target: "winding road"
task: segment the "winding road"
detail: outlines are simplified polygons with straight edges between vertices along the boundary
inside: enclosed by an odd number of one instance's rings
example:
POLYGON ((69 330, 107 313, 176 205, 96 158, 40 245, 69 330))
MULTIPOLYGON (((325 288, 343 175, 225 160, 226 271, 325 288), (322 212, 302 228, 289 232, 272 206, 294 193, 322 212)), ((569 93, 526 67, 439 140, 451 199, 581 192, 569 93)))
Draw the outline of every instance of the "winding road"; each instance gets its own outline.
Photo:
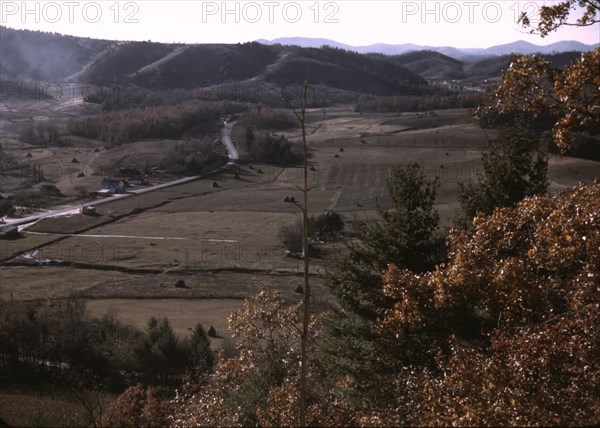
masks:
POLYGON ((222 130, 222 142, 226 147, 228 154, 230 160, 227 165, 234 165, 239 159, 239 153, 237 149, 233 143, 231 137, 231 131, 237 122, 233 122, 229 123, 225 122, 225 126, 222 130))

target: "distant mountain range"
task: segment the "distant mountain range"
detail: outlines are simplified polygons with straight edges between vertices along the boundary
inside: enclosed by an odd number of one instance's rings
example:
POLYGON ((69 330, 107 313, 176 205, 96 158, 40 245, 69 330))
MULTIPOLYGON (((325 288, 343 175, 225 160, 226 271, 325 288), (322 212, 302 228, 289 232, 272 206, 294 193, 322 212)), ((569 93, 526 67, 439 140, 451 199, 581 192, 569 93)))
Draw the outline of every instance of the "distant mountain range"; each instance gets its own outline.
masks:
MULTIPOLYGON (((236 95, 248 93, 263 84, 285 87, 291 84, 301 84, 308 78, 313 84, 335 89, 336 96, 411 94, 429 82, 458 85, 473 86, 497 82, 508 67, 512 52, 528 53, 539 52, 554 66, 562 66, 574 62, 581 54, 573 50, 584 51, 592 48, 577 42, 563 42, 543 47, 521 42, 484 49, 435 48, 415 45, 375 45, 359 48, 341 44, 327 39, 280 39, 266 43, 252 42, 240 44, 176 44, 99 40, 34 31, 12 29, 0 26, 0 82, 25 80, 51 82, 75 82, 107 87, 117 84, 128 84, 153 90, 192 89, 211 87, 218 91, 234 90, 236 95), (561 53, 545 54, 550 51, 569 51, 561 53)), ((3 85, 0 90, 15 87, 10 85, 3 85)))
POLYGON ((270 45, 276 44, 318 48, 325 45, 364 54, 371 53, 378 53, 386 55, 401 55, 409 52, 426 50, 437 52, 452 58, 463 61, 472 61, 487 57, 501 56, 515 53, 527 55, 536 53, 549 54, 573 51, 586 52, 600 47, 600 43, 595 45, 587 45, 577 41, 563 41, 544 46, 530 43, 523 40, 491 47, 486 49, 480 48, 471 48, 439 47, 411 44, 375 44, 367 46, 354 46, 341 43, 328 39, 314 38, 290 37, 271 40, 259 39, 259 43, 270 45))

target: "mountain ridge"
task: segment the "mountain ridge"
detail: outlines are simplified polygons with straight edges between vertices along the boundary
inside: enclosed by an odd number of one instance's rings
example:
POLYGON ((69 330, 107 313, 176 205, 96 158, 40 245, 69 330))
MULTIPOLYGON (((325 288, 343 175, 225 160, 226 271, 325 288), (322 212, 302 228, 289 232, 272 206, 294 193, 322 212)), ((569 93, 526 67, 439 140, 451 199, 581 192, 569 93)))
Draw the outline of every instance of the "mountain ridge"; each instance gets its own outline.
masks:
MULTIPOLYGON (((213 88, 218 91, 234 89, 242 95, 263 84, 284 88, 288 85, 300 85, 308 78, 313 84, 337 90, 339 94, 392 95, 419 92, 421 86, 429 84, 480 86, 498 81, 510 62, 510 55, 506 53, 518 50, 529 52, 537 49, 536 45, 522 41, 490 48, 501 55, 478 57, 480 50, 462 50, 469 60, 455 58, 459 50, 451 47, 424 49, 420 45, 407 44, 402 48, 396 46, 394 52, 409 51, 392 55, 379 53, 362 54, 348 49, 346 45, 324 39, 310 39, 296 38, 281 40, 292 45, 252 42, 233 44, 179 44, 144 41, 108 41, 27 30, 15 30, 0 26, 0 78, 4 83, 13 80, 79 83, 106 87, 131 84, 138 87, 154 90, 213 88), (307 42, 324 46, 319 48, 297 46, 307 42)), ((540 54, 556 67, 571 63, 581 56, 579 52, 570 51, 558 54, 540 54)), ((576 46, 568 42, 562 42, 557 45, 550 45, 549 49, 566 49, 576 46)), ((371 50, 385 50, 388 45, 380 44, 371 50)), ((7 84, 7 90, 16 86, 7 84)))
POLYGON ((194 89, 233 83, 253 84, 262 83, 284 86, 303 82, 308 77, 313 83, 345 91, 383 95, 400 91, 407 85, 421 85, 427 83, 423 77, 386 57, 371 57, 340 49, 325 49, 273 46, 253 42, 234 44, 196 44, 188 45, 151 42, 136 42, 98 41, 91 39, 25 30, 15 30, 0 26, 0 75, 2 79, 29 79, 33 81, 75 82, 107 87, 117 84, 125 85, 132 84, 144 88, 161 90, 180 89, 194 89))
POLYGON ((414 51, 427 50, 437 52, 461 61, 471 61, 487 57, 500 56, 515 53, 527 55, 535 53, 546 54, 574 51, 586 52, 600 47, 600 43, 596 45, 589 45, 576 41, 562 41, 546 45, 536 45, 526 41, 520 40, 487 48, 458 48, 450 46, 444 46, 438 47, 408 43, 400 44, 390 44, 380 43, 363 46, 355 46, 342 43, 330 39, 320 38, 288 37, 269 40, 263 39, 255 40, 259 43, 270 45, 276 44, 287 45, 296 45, 302 47, 313 47, 317 48, 326 45, 352 51, 363 54, 376 53, 387 55, 400 55, 414 51))

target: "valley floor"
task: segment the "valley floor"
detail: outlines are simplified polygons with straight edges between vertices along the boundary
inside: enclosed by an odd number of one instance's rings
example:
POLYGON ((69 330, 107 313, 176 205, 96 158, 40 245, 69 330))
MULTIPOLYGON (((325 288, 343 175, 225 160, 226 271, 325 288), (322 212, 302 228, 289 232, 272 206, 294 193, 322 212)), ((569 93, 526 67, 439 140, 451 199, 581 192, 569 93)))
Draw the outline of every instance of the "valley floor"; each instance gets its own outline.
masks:
MULTIPOLYGON (((169 317, 181 335, 198 322, 214 326, 227 339, 226 317, 242 304, 244 297, 264 287, 278 288, 289 302, 296 302, 302 296, 294 291, 302 282, 303 261, 286 256, 279 234, 281 227, 302 217, 299 208, 283 201, 287 196, 301 201, 302 168, 241 164, 211 177, 99 205, 96 216, 74 215, 42 220, 22 232, 18 240, 0 240, 0 298, 25 300, 66 298, 72 294, 86 300, 91 313, 100 315, 113 310, 121 320, 142 327, 151 315, 169 317), (174 287, 178 280, 185 281, 186 288, 174 287)), ((340 213, 348 224, 355 217, 374 217, 378 200, 386 203, 386 179, 391 169, 398 164, 421 163, 430 177, 440 176, 437 204, 444 228, 450 226, 459 208, 456 197, 457 183, 477 179, 482 151, 489 148, 495 136, 474 123, 469 110, 449 110, 424 113, 382 114, 358 114, 350 106, 310 110, 307 117, 311 155, 309 176, 310 186, 310 212, 315 215, 328 210, 340 213)), ((550 187, 553 192, 600 176, 600 163, 554 155, 550 160, 550 187)), ((13 153, 31 151, 40 162, 51 162, 59 152, 64 160, 77 156, 89 163, 94 157, 117 162, 117 152, 122 159, 145 156, 136 151, 145 143, 136 143, 94 154, 93 146, 36 149, 15 146, 13 153)), ((322 278, 324 270, 334 268, 332 253, 341 247, 340 243, 325 245, 324 257, 312 261, 311 270, 316 306, 319 310, 326 308, 328 299, 322 278)), ((300 140, 299 129, 284 133, 291 140, 300 140)), ((154 153, 161 146, 155 142, 148 142, 149 153, 154 153)))

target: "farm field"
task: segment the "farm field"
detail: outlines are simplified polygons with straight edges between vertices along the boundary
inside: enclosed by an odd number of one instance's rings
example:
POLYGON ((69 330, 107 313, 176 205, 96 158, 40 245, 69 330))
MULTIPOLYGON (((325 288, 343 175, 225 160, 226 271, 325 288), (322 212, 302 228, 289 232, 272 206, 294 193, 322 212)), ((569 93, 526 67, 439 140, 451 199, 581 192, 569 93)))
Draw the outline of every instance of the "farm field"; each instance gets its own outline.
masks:
POLYGON ((159 318, 167 317, 172 324, 174 332, 182 337, 188 335, 190 330, 199 322, 208 329, 211 325, 217 333, 218 337, 211 339, 211 344, 214 349, 218 349, 224 346, 226 341, 228 346, 234 346, 228 333, 226 319, 234 311, 242 306, 243 300, 221 299, 205 299, 201 300, 179 299, 156 299, 140 301, 135 306, 130 299, 98 299, 87 302, 87 308, 91 315, 102 316, 107 313, 113 314, 123 322, 134 325, 142 330, 146 327, 147 320, 152 316, 159 318))
MULTIPOLYGON (((143 327, 150 315, 169 316, 178 334, 186 334, 188 328, 199 321, 224 326, 229 313, 241 305, 244 297, 264 287, 279 289, 288 301, 295 302, 301 295, 293 291, 302 283, 302 260, 287 257, 279 233, 282 226, 297 221, 301 216, 300 208, 283 200, 288 197, 301 201, 302 168, 240 164, 234 169, 185 184, 99 205, 96 216, 75 215, 42 220, 22 232, 20 240, 1 241, 0 298, 24 300, 63 298, 74 295, 86 300, 91 313, 98 315, 114 310, 119 319, 143 327), (174 287, 178 280, 184 280, 185 288, 174 287)), ((428 176, 441 178, 437 201, 442 227, 450 226, 459 208, 456 196, 457 182, 476 178, 480 167, 481 152, 494 144, 496 135, 475 125, 468 109, 442 110, 428 113, 360 114, 349 106, 309 110, 307 118, 311 153, 309 177, 311 215, 335 210, 348 222, 355 217, 374 217, 378 199, 385 205, 387 201, 386 178, 396 164, 422 163, 428 176)), ((556 191, 583 181, 590 181, 600 174, 600 163, 553 155, 550 159, 550 190, 556 191)), ((78 156, 87 163, 100 156, 116 165, 133 160, 144 145, 158 155, 162 142, 131 143, 105 152, 93 152, 93 144, 85 154, 77 147, 59 148, 63 161, 78 156)), ((323 257, 313 260, 311 270, 318 309, 326 308, 327 293, 322 284, 323 270, 334 268, 333 253, 340 244, 328 244, 323 257)), ((39 152, 32 151, 35 160, 54 159, 55 149, 47 148, 39 152)), ((299 128, 281 133, 293 141, 300 141, 299 128)), ((21 154, 29 149, 20 147, 14 149, 21 154)))

